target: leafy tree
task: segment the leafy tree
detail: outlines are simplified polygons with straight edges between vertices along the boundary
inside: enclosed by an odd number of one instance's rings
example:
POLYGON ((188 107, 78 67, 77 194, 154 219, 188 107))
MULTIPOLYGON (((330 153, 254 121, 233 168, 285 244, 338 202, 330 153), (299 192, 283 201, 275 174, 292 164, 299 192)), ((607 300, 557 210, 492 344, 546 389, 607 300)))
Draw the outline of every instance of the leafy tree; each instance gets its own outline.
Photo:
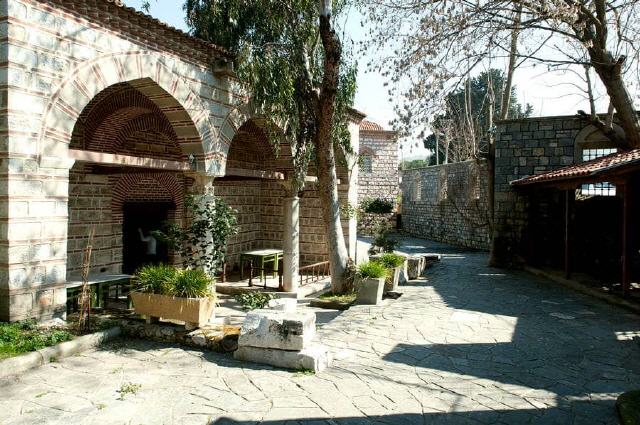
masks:
POLYGON ((498 102, 492 110, 489 100, 491 83, 493 92, 498 99, 503 97, 503 90, 506 84, 504 72, 498 69, 490 69, 473 78, 468 79, 463 87, 448 94, 445 99, 445 113, 436 116, 432 121, 432 129, 435 131, 424 140, 424 147, 434 152, 439 151, 431 157, 432 164, 457 162, 488 155, 489 148, 487 143, 490 130, 491 114, 506 118, 521 118, 530 116, 533 110, 531 104, 523 105, 518 102, 516 88, 511 86, 510 100, 507 105, 508 109, 504 115, 502 110, 503 104, 498 102))
POLYGON ((342 1, 320 0, 186 0, 187 22, 193 34, 222 46, 236 55, 235 68, 239 81, 250 94, 250 102, 259 114, 269 119, 271 141, 276 144, 284 140, 292 147, 296 169, 295 190, 301 190, 309 163, 316 166, 318 177, 318 188, 328 245, 334 294, 342 292, 342 281, 348 266, 348 254, 341 224, 336 175, 336 147, 350 151, 350 135, 348 131, 348 114, 355 95, 356 70, 354 64, 346 62, 344 49, 335 28, 336 16, 346 4, 342 1))
POLYGON ((220 270, 225 258, 228 238, 238 232, 236 212, 221 199, 217 198, 212 200, 207 196, 198 195, 187 197, 185 201, 185 205, 191 216, 189 225, 184 227, 172 222, 167 222, 164 230, 154 232, 156 237, 168 243, 169 247, 175 250, 180 254, 184 267, 188 269, 202 269, 212 276, 220 270))
POLYGON ((400 169, 402 170, 406 170, 427 167, 425 166, 432 165, 429 163, 430 159, 416 159, 412 160, 407 160, 403 161, 400 165, 400 169))

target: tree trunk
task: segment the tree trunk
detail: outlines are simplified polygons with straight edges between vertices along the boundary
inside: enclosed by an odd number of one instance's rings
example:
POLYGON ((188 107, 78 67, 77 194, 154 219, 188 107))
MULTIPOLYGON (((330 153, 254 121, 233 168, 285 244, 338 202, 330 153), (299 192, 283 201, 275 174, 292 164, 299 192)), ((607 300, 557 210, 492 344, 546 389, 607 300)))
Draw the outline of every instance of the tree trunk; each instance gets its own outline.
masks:
MULTIPOLYGON (((340 207, 338 195, 335 152, 332 136, 342 50, 340 41, 331 26, 330 15, 321 13, 320 20, 320 33, 325 53, 324 64, 324 74, 320 93, 316 118, 316 127, 315 141, 318 175, 318 188, 328 248, 332 280, 332 291, 337 294, 344 291, 344 277, 348 262, 348 255, 340 217, 340 207)), ((328 10, 321 7, 321 11, 328 10)))
MULTIPOLYGON (((496 251, 496 243, 497 231, 495 221, 495 162, 496 154, 495 135, 492 128, 490 128, 488 156, 487 160, 488 184, 487 199, 489 214, 490 249, 489 262, 489 266, 497 266, 499 262, 496 251)), ((522 4, 519 4, 515 13, 514 20, 514 27, 512 31, 511 37, 509 61, 506 79, 503 89, 500 115, 500 119, 504 120, 508 119, 510 106, 513 79, 517 65, 518 49, 518 44, 522 15, 522 4)))
POLYGON ((619 122, 625 133, 626 142, 627 146, 623 146, 623 148, 636 148, 640 147, 640 124, 633 100, 628 91, 625 83, 622 78, 621 69, 625 58, 620 59, 616 62, 608 52, 594 57, 593 50, 590 50, 591 61, 595 70, 605 87, 612 103, 615 108, 619 122), (605 58, 600 62, 598 56, 605 58))

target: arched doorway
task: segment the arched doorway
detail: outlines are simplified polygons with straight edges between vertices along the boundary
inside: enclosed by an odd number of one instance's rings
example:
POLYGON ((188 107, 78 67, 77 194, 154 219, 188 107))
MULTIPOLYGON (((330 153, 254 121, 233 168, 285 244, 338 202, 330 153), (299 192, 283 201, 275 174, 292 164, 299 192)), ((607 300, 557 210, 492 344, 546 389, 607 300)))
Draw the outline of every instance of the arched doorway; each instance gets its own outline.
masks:
POLYGON ((77 161, 69 173, 69 200, 67 258, 68 281, 81 274, 82 254, 91 231, 95 232, 91 265, 92 275, 131 273, 143 264, 151 262, 175 262, 167 247, 156 241, 155 249, 151 249, 150 238, 154 230, 159 230, 165 221, 181 223, 184 215, 184 197, 192 182, 188 174, 194 172, 204 157, 198 131, 182 106, 150 78, 111 85, 100 92, 84 107, 74 126, 69 147, 69 155, 77 161))

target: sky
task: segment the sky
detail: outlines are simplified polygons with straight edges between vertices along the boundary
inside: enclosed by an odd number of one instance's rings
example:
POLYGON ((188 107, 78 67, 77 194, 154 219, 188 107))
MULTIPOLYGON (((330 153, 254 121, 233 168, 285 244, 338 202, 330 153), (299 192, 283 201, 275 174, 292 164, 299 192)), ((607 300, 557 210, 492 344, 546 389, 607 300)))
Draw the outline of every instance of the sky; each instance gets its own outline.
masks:
MULTIPOLYGON (((574 115, 578 109, 589 110, 587 99, 578 94, 576 87, 571 84, 580 83, 576 77, 559 73, 552 73, 540 66, 534 67, 530 66, 518 68, 514 80, 520 102, 524 104, 529 103, 533 106, 534 116, 557 115, 574 115)), ((388 92, 384 85, 385 80, 380 74, 367 72, 366 68, 367 58, 361 58, 359 62, 358 87, 354 107, 368 115, 367 119, 377 122, 386 128, 390 128, 389 123, 394 117, 394 103, 390 102, 388 92)), ((175 27, 187 31, 182 6, 184 0, 159 0, 155 2, 152 1, 150 13, 155 17, 175 27)), ((428 153, 420 141, 410 139, 401 141, 400 159, 425 158, 428 153)), ((344 27, 356 44, 365 37, 365 30, 361 25, 362 18, 356 11, 347 16, 344 27)), ((127 5, 140 10, 142 0, 124 0, 127 5)), ((597 102, 597 109, 605 113, 607 106, 604 98, 597 102)))

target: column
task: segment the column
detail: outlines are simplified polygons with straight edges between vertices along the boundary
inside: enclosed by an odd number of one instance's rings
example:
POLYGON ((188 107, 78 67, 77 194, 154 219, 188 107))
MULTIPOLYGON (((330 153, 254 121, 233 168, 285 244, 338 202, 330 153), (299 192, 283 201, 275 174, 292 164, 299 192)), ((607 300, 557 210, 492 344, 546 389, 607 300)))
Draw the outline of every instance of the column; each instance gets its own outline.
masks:
MULTIPOLYGON (((211 202, 215 202, 213 183, 214 181, 214 177, 201 174, 195 174, 190 176, 194 179, 194 182, 190 189, 190 195, 196 197, 194 200, 203 208, 211 202)), ((207 247, 207 254, 209 254, 211 249, 213 249, 212 244, 213 235, 209 234, 205 237, 208 242, 207 247)), ((209 270, 206 266, 204 270, 207 274, 213 277, 216 271, 214 270, 209 270)), ((188 217, 189 211, 185 210, 184 212, 188 217)))
POLYGON ((299 196, 287 190, 287 194, 283 201, 284 205, 283 253, 283 284, 285 292, 296 292, 299 285, 299 196))

